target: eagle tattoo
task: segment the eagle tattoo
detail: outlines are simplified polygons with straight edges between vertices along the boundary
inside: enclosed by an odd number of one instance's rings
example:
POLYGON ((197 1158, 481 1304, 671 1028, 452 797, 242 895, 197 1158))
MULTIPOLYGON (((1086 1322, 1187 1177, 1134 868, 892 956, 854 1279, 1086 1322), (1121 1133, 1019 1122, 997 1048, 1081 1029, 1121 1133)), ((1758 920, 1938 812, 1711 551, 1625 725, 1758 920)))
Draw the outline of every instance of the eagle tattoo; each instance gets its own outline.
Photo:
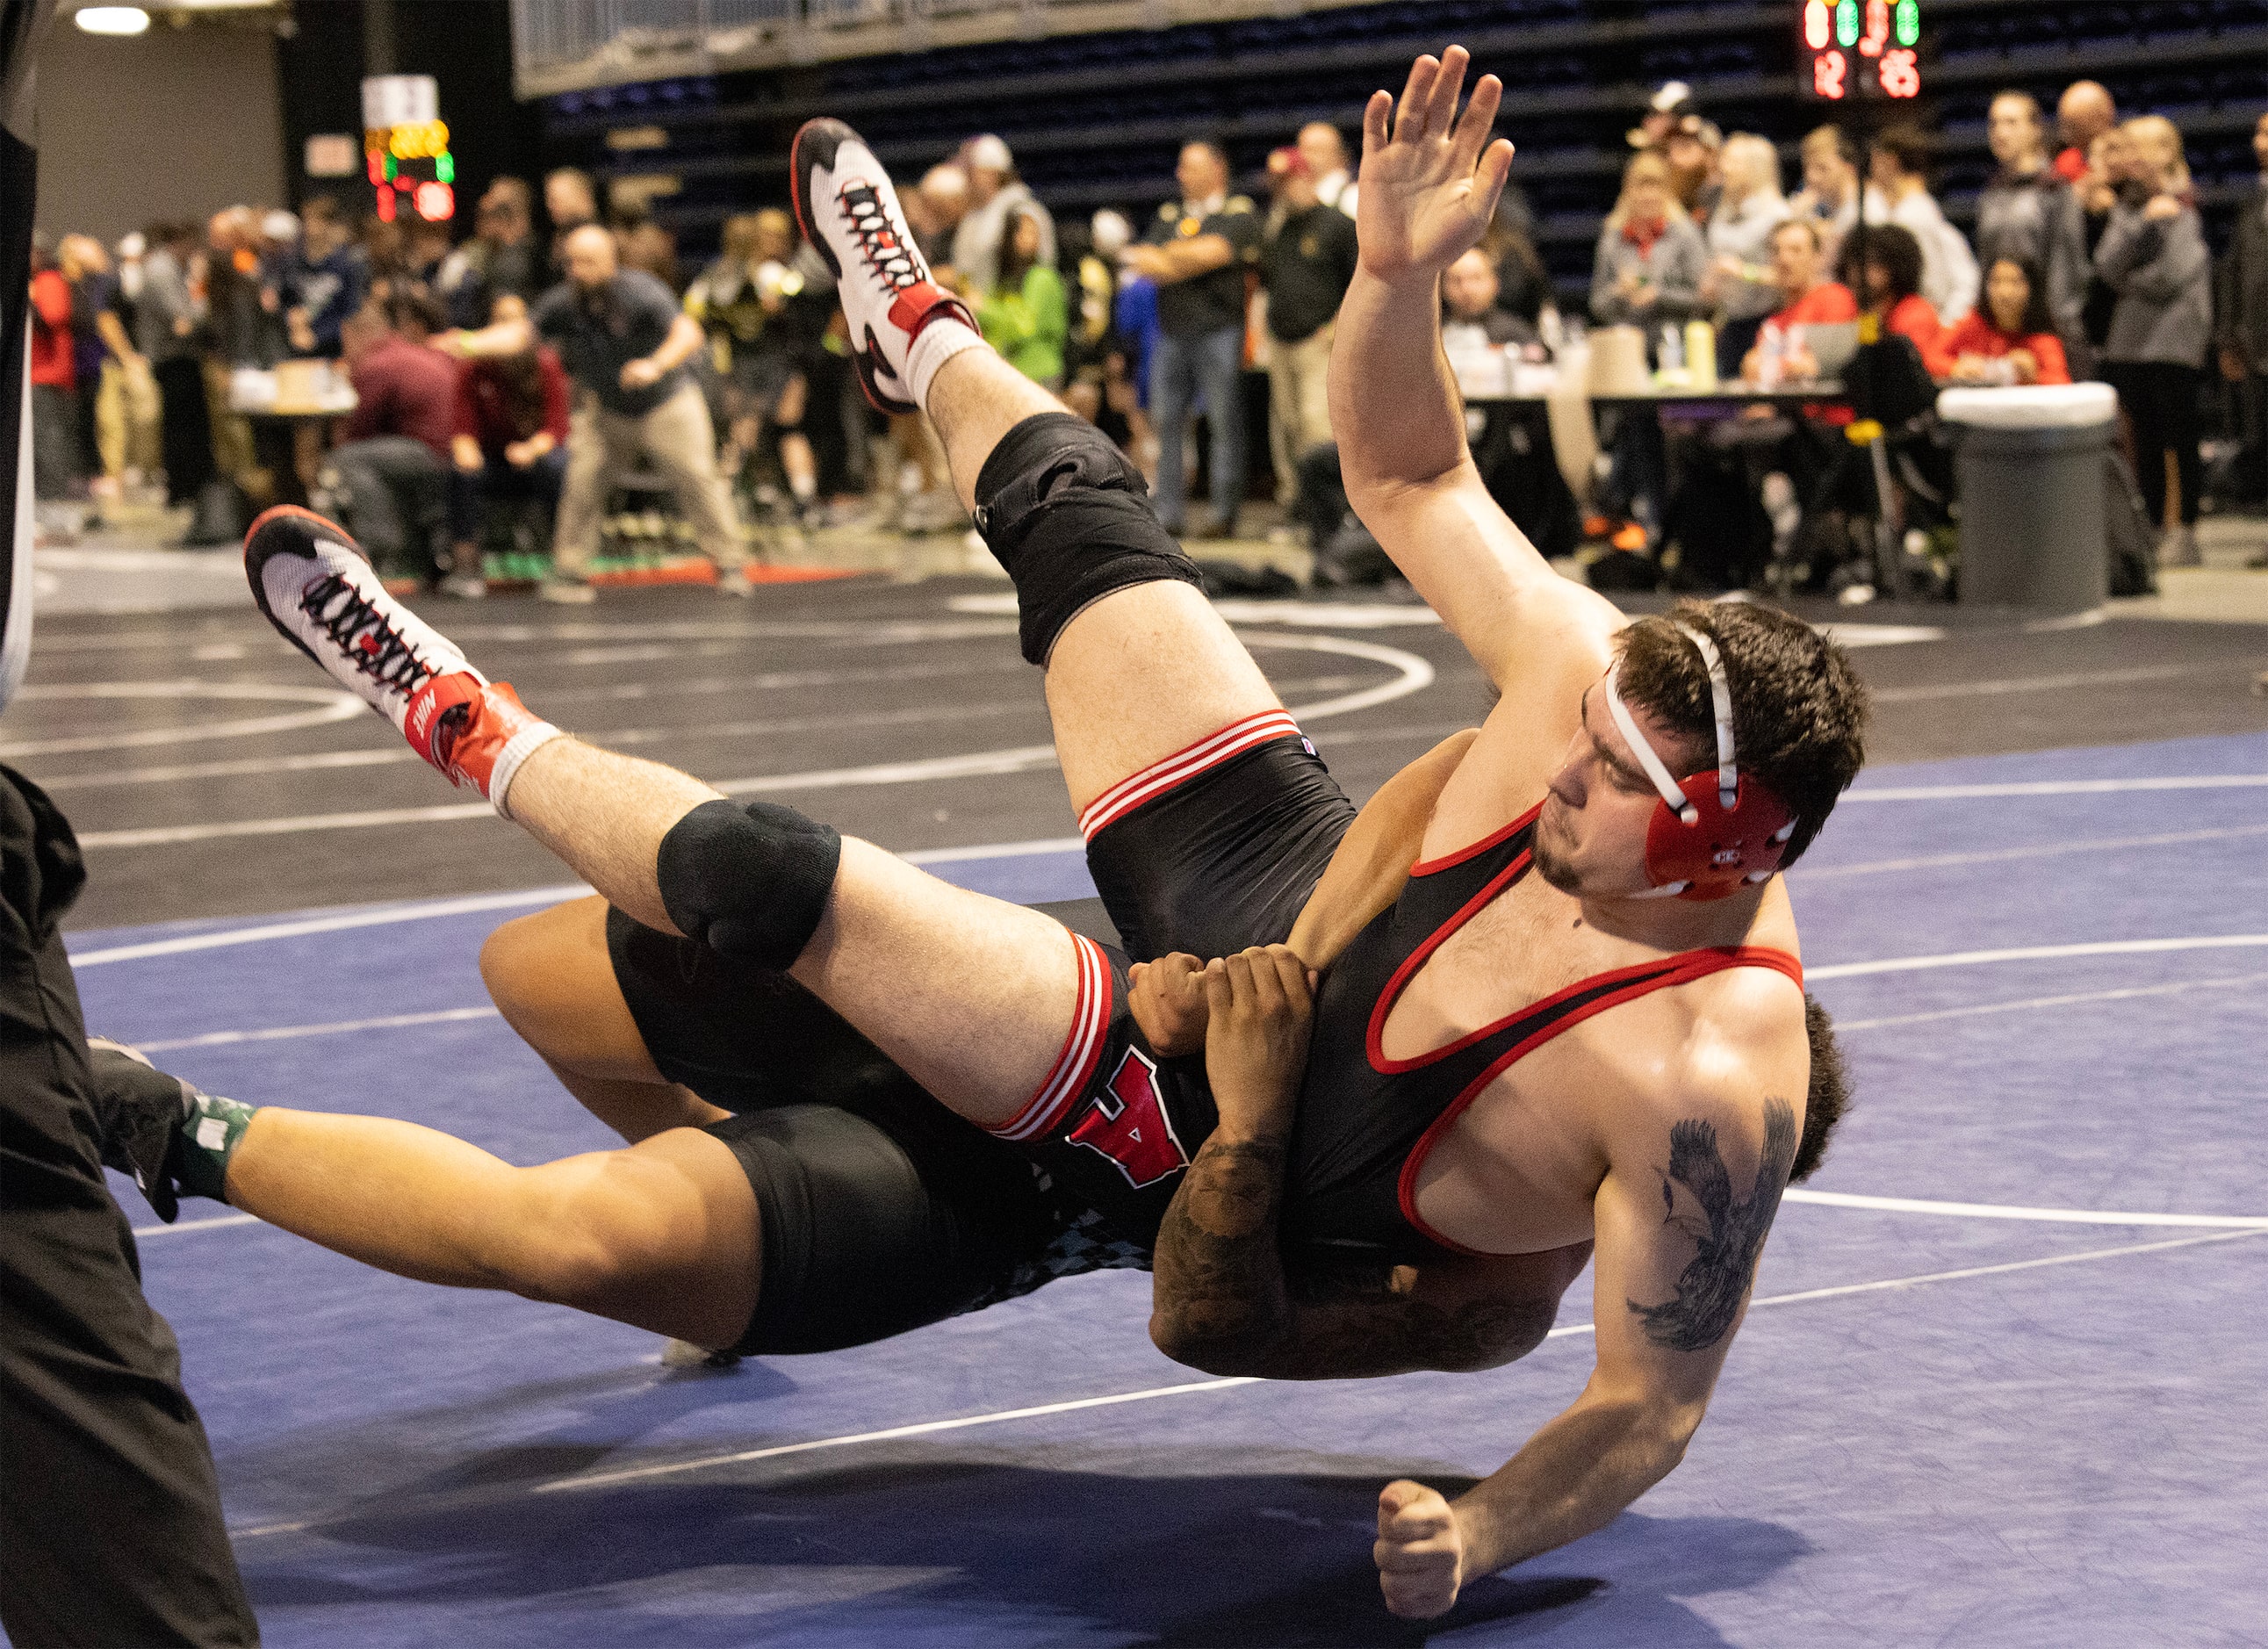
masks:
POLYGON ((1772 1097, 1765 1104, 1766 1136, 1755 1182, 1747 1200, 1737 1200, 1711 1123, 1699 1119, 1681 1120, 1672 1128, 1669 1162, 1661 1172, 1666 1223, 1694 1239, 1698 1249, 1679 1277, 1671 1300, 1650 1307, 1629 1299, 1629 1309, 1644 1320, 1646 1336, 1657 1346, 1681 1351, 1705 1351, 1722 1340, 1734 1322, 1794 1158, 1799 1136, 1793 1108, 1786 1101, 1772 1097), (1679 1212, 1675 1189, 1683 1185, 1705 1218, 1679 1212))

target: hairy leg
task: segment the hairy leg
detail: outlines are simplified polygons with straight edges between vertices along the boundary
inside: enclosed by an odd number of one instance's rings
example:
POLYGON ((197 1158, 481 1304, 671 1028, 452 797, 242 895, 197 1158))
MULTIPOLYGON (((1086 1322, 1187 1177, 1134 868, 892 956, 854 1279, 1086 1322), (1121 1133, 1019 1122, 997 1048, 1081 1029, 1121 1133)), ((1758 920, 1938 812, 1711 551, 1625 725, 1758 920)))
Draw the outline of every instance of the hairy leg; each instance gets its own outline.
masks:
MULTIPOLYGON (((847 838, 821 924, 790 971, 940 1101, 979 1125, 998 1125, 1013 1118, 1044 1082, 1073 1020, 1079 973, 1071 938, 1060 924, 1035 911, 954 887, 865 843, 847 838)), ((511 789, 512 814, 618 909, 659 931, 675 932, 656 882, 661 841, 681 817, 718 793, 678 771, 558 738, 539 748, 523 765, 511 789)))
POLYGON ((666 1079, 656 1067, 616 981, 606 939, 607 903, 596 897, 574 901, 504 924, 484 942, 479 960, 483 982, 504 1018, 585 1108, 632 1144, 675 1127, 699 1127, 729 1114, 666 1079))
POLYGON ((758 1211, 746 1174, 726 1145, 698 1130, 675 1130, 623 1150, 575 1157, 535 1167, 517 1168, 455 1137, 401 1121, 264 1108, 255 1112, 230 1159, 226 1188, 231 1204, 352 1259, 411 1278, 453 1286, 499 1290, 565 1306, 708 1347, 729 1346, 745 1329, 757 1299, 761 1242, 758 1211))
MULTIPOLYGON (((1249 654, 1200 592, 1187 585, 1162 580, 1116 590, 1086 608, 1065 628, 1049 656, 1046 688, 1057 747, 1073 806, 1081 809, 1118 782, 1246 717, 1279 708, 1279 701, 1249 654)), ((953 357, 938 372, 926 408, 945 440, 959 495, 972 508, 974 485, 985 460, 1007 431, 1030 416, 1064 410, 1062 404, 989 350, 972 349, 953 357)))

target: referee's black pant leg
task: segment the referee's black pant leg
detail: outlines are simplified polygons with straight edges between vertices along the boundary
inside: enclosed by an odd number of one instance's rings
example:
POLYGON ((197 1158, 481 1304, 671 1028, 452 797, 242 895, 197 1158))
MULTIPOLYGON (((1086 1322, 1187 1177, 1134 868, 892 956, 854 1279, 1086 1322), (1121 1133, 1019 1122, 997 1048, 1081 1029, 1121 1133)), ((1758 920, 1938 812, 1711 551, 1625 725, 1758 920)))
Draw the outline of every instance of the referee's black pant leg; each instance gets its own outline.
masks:
POLYGON ((80 1008, 57 924, 84 877, 70 828, 37 788, 0 768, 0 1623, 18 1649, 47 1645, 256 1645, 259 1631, 226 1537, 209 1442, 182 1387, 175 1337, 143 1296, 133 1235, 102 1178, 80 1008))

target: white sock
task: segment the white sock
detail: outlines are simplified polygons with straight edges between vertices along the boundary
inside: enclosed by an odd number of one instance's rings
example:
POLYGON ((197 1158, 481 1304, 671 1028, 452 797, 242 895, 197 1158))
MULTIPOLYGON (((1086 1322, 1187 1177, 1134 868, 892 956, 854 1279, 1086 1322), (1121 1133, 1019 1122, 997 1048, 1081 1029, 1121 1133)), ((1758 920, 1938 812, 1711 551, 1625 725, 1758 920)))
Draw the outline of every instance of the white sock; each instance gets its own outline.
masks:
POLYGON ((917 334, 908 350, 906 379, 917 404, 925 407, 932 385, 938 371, 952 357, 968 349, 987 347, 980 334, 961 321, 946 317, 932 321, 917 334))
POLYGON ((522 728, 511 738, 498 754, 490 773, 488 798, 496 813, 504 819, 512 819, 506 799, 511 784, 526 759, 538 749, 562 735, 562 730, 547 722, 537 722, 522 728))

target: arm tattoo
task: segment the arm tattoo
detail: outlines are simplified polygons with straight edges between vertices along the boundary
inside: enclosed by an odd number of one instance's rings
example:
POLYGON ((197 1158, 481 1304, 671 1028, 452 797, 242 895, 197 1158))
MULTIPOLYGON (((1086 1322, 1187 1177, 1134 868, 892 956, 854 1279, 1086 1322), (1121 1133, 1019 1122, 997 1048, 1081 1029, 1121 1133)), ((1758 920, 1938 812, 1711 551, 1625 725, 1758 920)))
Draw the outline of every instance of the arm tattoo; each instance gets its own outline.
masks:
POLYGON ((1276 1235, 1285 1154, 1281 1144, 1216 1139, 1198 1152, 1167 1212, 1153 1252, 1153 1337, 1177 1359, 1212 1373, 1283 1379, 1360 1378, 1428 1369, 1468 1370, 1498 1366, 1542 1343, 1556 1314, 1557 1298, 1485 1297, 1447 1307, 1396 1289, 1387 1265, 1286 1272, 1276 1235))
POLYGON ((1164 1217, 1153 1250, 1153 1307, 1160 1343, 1200 1366, 1262 1356, 1290 1330, 1292 1310, 1277 1240, 1277 1220, 1286 1152, 1281 1141, 1226 1141, 1216 1136, 1204 1145, 1189 1168, 1164 1217))
POLYGON ((1698 1250, 1678 1278, 1672 1300, 1649 1307, 1628 1299, 1628 1309, 1643 1319, 1646 1335, 1655 1345, 1679 1351, 1703 1351, 1719 1343, 1732 1329, 1793 1163, 1798 1137, 1793 1108, 1785 1100, 1771 1098, 1765 1101, 1765 1139, 1755 1182, 1747 1201, 1736 1200, 1730 1175, 1718 1148, 1714 1127, 1705 1120, 1686 1118, 1672 1126, 1669 1164, 1661 1171, 1666 1223, 1695 1239, 1698 1250), (1701 1208, 1706 1224, 1677 1213, 1674 1186, 1682 1184, 1701 1208))

